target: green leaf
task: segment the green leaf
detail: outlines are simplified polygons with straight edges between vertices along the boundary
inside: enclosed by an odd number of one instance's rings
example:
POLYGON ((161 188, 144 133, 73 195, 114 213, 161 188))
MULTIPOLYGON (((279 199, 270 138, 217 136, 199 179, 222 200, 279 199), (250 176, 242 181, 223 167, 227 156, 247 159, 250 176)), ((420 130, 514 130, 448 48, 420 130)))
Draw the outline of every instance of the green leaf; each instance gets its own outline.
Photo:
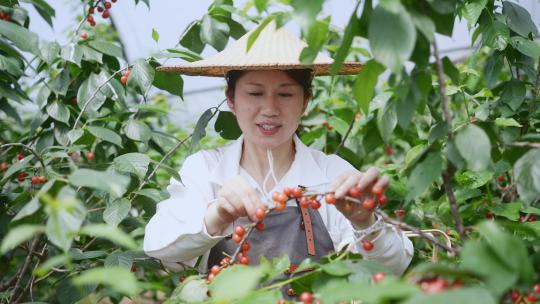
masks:
POLYGON ((84 133, 85 132, 81 129, 73 129, 75 130, 70 130, 67 134, 68 140, 69 138, 70 143, 74 144, 77 140, 81 138, 84 133))
POLYGON ((7 72, 16 77, 19 77, 23 75, 22 65, 20 61, 18 59, 11 57, 6 57, 0 54, 0 70, 7 72))
POLYGON ((159 40, 159 34, 153 27, 152 30, 152 38, 157 44, 159 40))
POLYGON ((518 123, 515 119, 511 118, 505 118, 499 117, 495 119, 495 125, 505 127, 522 127, 522 125, 518 123))
POLYGON ((404 304, 422 304, 445 303, 475 304, 479 303, 492 304, 498 303, 491 293, 486 289, 479 287, 464 287, 466 288, 455 289, 443 291, 435 294, 424 294, 420 293, 408 299, 404 304))
POLYGON ((104 54, 112 56, 121 58, 123 57, 122 50, 121 48, 114 44, 110 42, 101 40, 93 40, 88 43, 89 46, 98 51, 104 54))
POLYGON ((492 171, 483 171, 479 172, 465 171, 456 175, 456 179, 458 183, 470 189, 475 189, 480 187, 486 184, 492 180, 494 175, 492 171))
POLYGON ((201 41, 200 34, 201 27, 199 21, 194 21, 190 23, 179 39, 179 43, 183 46, 192 51, 198 54, 200 54, 206 45, 201 41))
POLYGON ((84 271, 83 273, 72 280, 75 285, 102 284, 108 286, 120 293, 128 295, 135 295, 139 289, 137 280, 134 274, 127 269, 119 267, 112 267, 104 268, 100 267, 84 271))
POLYGON ((147 91, 151 86, 153 82, 155 74, 155 70, 149 63, 142 59, 138 60, 134 63, 128 78, 128 86, 133 84, 140 89, 140 94, 146 94, 147 91))
POLYGON ((375 58, 376 59, 394 72, 398 72, 401 68, 404 62, 409 59, 413 51, 416 40, 416 30, 411 17, 407 11, 400 5, 398 12, 392 12, 380 5, 374 10, 370 20, 368 35, 371 49, 375 58))
POLYGON ((357 2, 357 5, 355 9, 352 13, 344 33, 342 41, 339 48, 336 53, 334 57, 334 62, 331 68, 331 74, 335 75, 345 60, 348 54, 354 38, 358 33, 359 23, 356 13, 358 6, 360 2, 357 2))
POLYGON ((437 181, 441 176, 442 172, 444 168, 444 160, 440 152, 430 152, 427 157, 414 168, 407 182, 406 189, 407 187, 407 193, 406 200, 410 200, 415 198, 425 192, 425 190, 429 188, 433 182, 437 181))
POLYGON ((59 95, 61 95, 65 96, 67 92, 69 86, 70 78, 70 74, 69 69, 65 68, 51 81, 49 86, 52 90, 53 91, 59 95))
POLYGON ((51 27, 52 29, 53 25, 52 18, 50 17, 55 17, 55 11, 46 1, 42 0, 31 0, 32 3, 34 7, 38 12, 40 15, 51 27))
POLYGON ((516 221, 520 218, 520 214, 519 212, 521 208, 521 203, 508 203, 506 204, 500 204, 496 205, 490 209, 494 214, 508 218, 509 220, 516 221))
POLYGON ((378 110, 377 117, 377 126, 381 135, 381 136, 385 143, 389 143, 391 135, 393 131, 397 125, 397 119, 396 104, 393 102, 388 102, 383 108, 378 110))
POLYGON ((515 36, 516 37, 511 37, 509 41, 512 46, 516 49, 523 54, 532 58, 535 60, 539 59, 540 53, 540 46, 534 41, 529 40, 521 37, 515 36))
POLYGON ((0 254, 4 254, 9 251, 13 249, 23 242, 44 231, 45 227, 41 225, 37 225, 23 224, 10 229, 3 239, 0 248, 0 254))
MULTIPOLYGON (((428 17, 419 13, 411 12, 412 20, 415 25, 415 26, 425 37, 429 42, 433 42, 435 35, 435 30, 436 30, 434 22, 428 17)), ((483 0, 486 1, 488 0, 483 0)))
POLYGON ((150 160, 149 156, 139 153, 128 153, 123 155, 119 156, 114 159, 113 164, 114 168, 119 171, 122 172, 132 173, 138 176, 142 180, 145 176, 149 166, 150 160))
POLYGON ((25 28, 10 22, 0 20, 0 35, 4 36, 9 40, 13 42, 16 47, 23 51, 31 53, 35 55, 40 55, 39 42, 38 35, 30 31, 25 28))
POLYGON ((12 164, 7 170, 4 174, 4 175, 0 183, 4 182, 8 179, 14 174, 22 170, 24 170, 27 165, 30 161, 34 159, 34 155, 29 155, 27 156, 26 156, 21 160, 12 164))
POLYGON ((106 223, 112 226, 116 227, 128 214, 131 208, 131 202, 125 198, 120 199, 112 201, 113 202, 108 203, 106 208, 103 213, 103 218, 106 223))
POLYGON ((46 110, 49 115, 50 116, 56 120, 59 121, 69 124, 70 112, 66 105, 58 101, 54 101, 54 102, 47 106, 46 110))
POLYGON ((497 20, 493 21, 490 20, 487 24, 487 28, 483 31, 482 38, 482 45, 494 48, 498 50, 503 51, 507 46, 510 36, 510 32, 507 26, 502 22, 497 20))
POLYGON ((75 64, 80 67, 81 67, 81 61, 83 54, 83 50, 79 45, 74 43, 70 43, 70 44, 64 46, 61 50, 61 56, 64 60, 69 61, 75 64))
POLYGON ((442 60, 444 73, 449 76, 452 81, 453 84, 458 85, 460 84, 460 75, 459 71, 452 62, 446 55, 442 60))
POLYGON ((524 83, 516 79, 511 79, 513 80, 508 81, 504 86, 503 92, 501 93, 500 100, 505 103, 514 111, 518 109, 524 101, 526 93, 526 88, 524 83))
POLYGON ((99 63, 103 63, 102 58, 103 58, 103 54, 85 45, 80 45, 81 50, 82 48, 83 59, 87 61, 94 61, 99 63))
POLYGON ((103 82, 100 82, 100 76, 96 74, 92 73, 81 85, 77 93, 77 101, 78 105, 81 110, 86 106, 85 111, 88 112, 97 112, 101 107, 104 103, 106 99, 103 88, 103 82), (101 87, 100 91, 97 89, 101 87))
POLYGON ((343 276, 347 275, 351 273, 351 271, 347 265, 342 261, 335 261, 328 264, 323 264, 321 267, 322 270, 327 273, 333 276, 343 276))
POLYGON ((467 2, 464 6, 462 13, 465 18, 468 22, 468 25, 469 29, 473 28, 476 24, 481 14, 487 3, 487 0, 481 0, 477 1, 467 2))
POLYGON ((170 73, 166 73, 158 71, 155 71, 153 82, 153 86, 166 91, 170 93, 178 96, 183 99, 183 78, 179 75, 171 75, 170 73))
POLYGON ((355 81, 353 90, 355 99, 357 103, 359 109, 363 111, 364 115, 367 115, 369 112, 369 104, 372 100, 375 89, 379 75, 385 70, 381 64, 374 60, 369 60, 362 68, 358 74, 355 81))
POLYGON ((20 210, 12 220, 12 221, 16 221, 27 216, 34 214, 40 207, 40 203, 39 198, 43 195, 48 192, 51 187, 52 187, 56 180, 54 179, 49 179, 40 189, 36 195, 20 210))
POLYGON ((210 283, 209 288, 213 297, 217 299, 226 300, 232 300, 241 298, 245 296, 256 287, 259 280, 264 274, 262 268, 258 267, 250 267, 242 265, 237 265, 223 269, 219 275, 210 283))
POLYGON ((60 45, 56 42, 49 42, 43 41, 41 42, 40 43, 40 49, 41 55, 40 57, 50 66, 57 58, 60 51, 60 45))
POLYGON ((538 36, 538 31, 528 11, 514 2, 508 1, 503 1, 503 8, 502 12, 506 17, 506 22, 509 28, 513 31, 524 37, 528 37, 531 32, 533 36, 538 36))
POLYGON ((69 181, 74 185, 80 187, 87 187, 108 192, 115 197, 121 197, 125 192, 130 181, 129 177, 122 175, 98 171, 87 169, 78 169, 69 176, 69 181))
POLYGON ((258 12, 261 13, 265 11, 267 7, 269 1, 267 0, 254 0, 254 4, 258 12))
POLYGON ((323 20, 319 20, 312 22, 309 28, 307 37, 308 46, 303 49, 300 55, 300 59, 301 63, 306 64, 311 64, 315 60, 319 53, 323 45, 327 38, 328 29, 330 22, 330 17, 328 17, 323 20))
POLYGON ((227 23, 221 22, 214 18, 209 15, 205 15, 202 20, 201 25, 200 34, 200 38, 202 42, 207 43, 213 46, 216 50, 221 51, 224 49, 228 41, 229 27, 227 23))
POLYGON ((246 53, 248 53, 251 48, 264 28, 272 21, 275 19, 275 15, 271 15, 265 19, 258 25, 256 29, 252 31, 248 38, 246 46, 246 53))
POLYGON ((259 290, 252 292, 246 297, 242 299, 237 301, 236 303, 241 304, 249 304, 253 303, 266 304, 270 304, 279 303, 280 298, 281 300, 282 294, 278 291, 280 290, 273 289, 275 290, 259 290))
POLYGON ((232 112, 228 111, 220 111, 216 120, 214 127, 215 131, 219 133, 221 137, 225 139, 234 140, 238 138, 242 133, 235 116, 232 112))
POLYGON ((173 293, 170 298, 170 300, 175 300, 181 303, 185 302, 190 303, 199 303, 204 301, 208 299, 208 285, 205 280, 201 279, 195 279, 189 280, 189 277, 183 285, 179 285, 177 289, 173 293))
POLYGON ((207 109, 201 116, 198 120, 196 124, 195 128, 193 132, 192 139, 189 151, 189 155, 190 154, 192 153, 194 148, 198 145, 200 141, 206 134, 205 130, 207 125, 212 117, 213 115, 212 109, 207 109))
POLYGON ((136 249, 137 246, 134 240, 127 234, 118 228, 111 225, 105 224, 91 224, 83 227, 80 231, 80 233, 100 238, 104 238, 110 240, 110 241, 130 249, 136 249))
POLYGON ((162 191, 155 189, 149 188, 145 188, 135 192, 133 193, 147 197, 151 199, 155 202, 160 202, 170 197, 166 191, 162 191))
POLYGON ((523 202, 529 204, 535 201, 540 195, 540 150, 536 149, 532 149, 524 154, 514 165, 513 170, 518 193, 523 202))
POLYGON ((488 137, 483 129, 473 124, 470 124, 462 129, 457 133, 455 141, 456 147, 460 154, 465 160, 469 169, 473 171, 482 171, 487 168, 491 161, 491 144, 488 137))
MULTIPOLYGON (((103 127, 95 126, 88 126, 87 129, 90 133, 96 137, 108 142, 112 143, 120 147, 122 147, 122 138, 115 132, 109 129, 103 127)), ((77 134, 72 134, 75 135, 77 134)))
POLYGON ((150 129, 147 125, 140 121, 135 119, 130 119, 127 123, 124 128, 124 131, 127 137, 133 140, 145 142, 149 142, 147 141, 151 139, 152 133, 150 129))

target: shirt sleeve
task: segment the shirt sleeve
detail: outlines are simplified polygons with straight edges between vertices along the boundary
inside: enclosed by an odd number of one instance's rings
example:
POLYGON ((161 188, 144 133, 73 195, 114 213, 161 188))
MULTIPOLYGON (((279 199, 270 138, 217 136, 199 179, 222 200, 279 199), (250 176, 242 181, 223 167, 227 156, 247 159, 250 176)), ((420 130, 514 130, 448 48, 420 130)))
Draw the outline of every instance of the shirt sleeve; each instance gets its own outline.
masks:
POLYGON ((181 183, 172 177, 167 188, 170 197, 157 205, 156 212, 145 227, 144 250, 147 255, 161 260, 166 267, 176 270, 183 264, 193 267, 199 255, 207 255, 209 250, 223 238, 219 236, 210 236, 207 232, 204 223, 204 217, 208 204, 213 198, 213 191, 210 183, 207 178, 209 170, 207 161, 201 151, 188 157, 185 161, 180 171, 181 183))
MULTIPOLYGON (((376 238, 371 241, 375 247, 370 251, 364 250, 360 242, 350 250, 362 254, 366 259, 375 261, 381 263, 393 271, 396 275, 400 275, 406 270, 412 259, 414 251, 412 242, 407 238, 403 232, 392 225, 386 224, 385 228, 380 231, 376 238)), ((344 216, 333 206, 329 206, 328 211, 330 214, 328 222, 328 230, 334 242, 334 247, 338 250, 349 244, 357 241, 354 235, 352 225, 348 219, 344 216)), ((340 175, 348 171, 356 169, 346 161, 335 155, 329 155, 328 162, 327 173, 330 183, 340 175)))

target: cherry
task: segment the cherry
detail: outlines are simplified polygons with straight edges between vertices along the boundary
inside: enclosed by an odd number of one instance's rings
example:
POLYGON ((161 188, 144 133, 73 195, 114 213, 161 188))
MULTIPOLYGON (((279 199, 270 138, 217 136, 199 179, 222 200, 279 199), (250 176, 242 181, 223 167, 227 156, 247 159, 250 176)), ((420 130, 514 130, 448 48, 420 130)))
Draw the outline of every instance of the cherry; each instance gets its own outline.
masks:
POLYGON ((536 283, 533 287, 533 289, 535 292, 540 294, 540 283, 536 283))
POLYGON ((116 0, 111 0, 112 3, 116 3, 118 1, 116 0))
POLYGON ((93 14, 94 12, 94 7, 90 7, 88 10, 89 15, 90 14, 93 14))
POLYGON ((110 2, 106 2, 105 1, 104 6, 106 9, 110 9, 112 5, 111 4, 110 2))
POLYGON ((310 202, 307 197, 301 197, 301 198, 299 202, 299 203, 302 208, 306 208, 309 207, 310 203, 310 202))
POLYGON ((364 250, 369 251, 371 251, 372 250, 374 246, 372 242, 368 241, 362 241, 362 245, 364 250))
POLYGON ((230 263, 231 261, 230 257, 225 257, 220 261, 220 265, 223 267, 227 267, 230 263))
POLYGON ((390 156, 391 155, 393 154, 393 148, 390 146, 385 146, 384 148, 386 155, 390 156))
POLYGON ((335 195, 333 193, 329 193, 325 195, 325 199, 326 203, 331 204, 335 204, 337 200, 336 199, 335 195))
POLYGON ((18 178, 19 182, 24 182, 26 175, 26 173, 25 172, 21 172, 18 174, 18 178))
POLYGON ((232 239, 235 243, 240 244, 243 238, 237 234, 233 234, 232 239))
POLYGON ((362 207, 365 209, 370 210, 374 208, 375 206, 375 201, 371 198, 366 198, 362 203, 362 207))
POLYGON ((5 170, 9 168, 9 164, 5 162, 1 163, 0 164, 0 170, 5 170))
POLYGON ((283 299, 279 299, 277 303, 278 304, 286 304, 286 301, 283 299))
POLYGON ((537 299, 533 293, 529 293, 527 296, 527 300, 532 303, 536 303, 537 301, 537 299))
POLYGON ((93 152, 89 151, 90 152, 86 152, 85 156, 88 161, 93 161, 95 158, 95 154, 93 152))
POLYGON ((80 34, 80 37, 83 39, 87 39, 88 38, 88 34, 85 32, 84 32, 80 34))
POLYGON ((503 175, 501 175, 497 177, 498 184, 499 183, 503 183, 505 179, 503 175))
POLYGON ((24 159, 25 155, 22 153, 17 153, 16 156, 17 159, 20 160, 24 159))
POLYGON ((383 272, 377 272, 373 274, 372 278, 375 283, 377 283, 381 281, 385 278, 385 273, 383 272))
POLYGON ((210 269, 210 273, 216 275, 220 273, 221 269, 222 268, 217 265, 215 265, 210 269))
POLYGON ((93 23, 95 22, 94 17, 91 15, 90 14, 87 18, 87 21, 92 24, 93 23))
POLYGON ((383 206, 387 204, 388 202, 388 198, 383 194, 379 196, 377 196, 377 201, 379 202, 380 206, 383 206))
POLYGON ((243 256, 239 259, 239 263, 245 265, 249 265, 250 261, 249 257, 244 255, 245 256, 243 256))
POLYGON ((242 245, 242 251, 246 252, 250 250, 251 247, 250 243, 246 242, 243 244, 242 245))
POLYGON ((313 296, 310 292, 306 291, 304 291, 300 296, 300 301, 301 301, 305 304, 311 304, 313 300, 313 296))
POLYGON ((485 214, 485 218, 490 219, 492 219, 494 216, 493 212, 489 211, 488 210, 485 214))
POLYGON ((286 204, 282 203, 277 203, 274 208, 276 211, 281 212, 285 210, 286 208, 286 204))
POLYGON ((395 210, 394 212, 397 218, 401 220, 402 219, 404 218, 405 214, 406 213, 404 209, 397 209, 399 210, 395 210))
POLYGON ((528 220, 528 222, 535 222, 537 219, 536 215, 531 215, 528 220))
POLYGON ((207 279, 208 283, 212 281, 215 277, 216 276, 212 273, 210 273, 209 275, 208 273, 207 279))
POLYGON ((243 237, 245 234, 245 230, 243 226, 236 226, 234 230, 234 233, 240 236, 241 237, 243 237))
POLYGON ((102 15, 103 18, 106 19, 110 16, 110 14, 108 10, 105 10, 102 15))
POLYGON ((71 159, 71 160, 75 161, 79 161, 80 159, 80 154, 77 152, 73 152, 69 154, 69 155, 71 159))
POLYGON ((284 204, 286 203, 288 199, 287 196, 282 193, 278 192, 274 192, 272 196, 273 201, 284 204))
POLYGON ((361 195, 361 189, 358 187, 355 186, 351 188, 348 193, 349 195, 350 196, 354 198, 359 198, 361 195))
POLYGON ((47 182, 47 178, 44 176, 39 176, 39 182, 42 183, 46 183, 47 182))
POLYGON ((97 7, 97 11, 101 13, 105 10, 104 9, 103 7, 97 7))
POLYGON ((288 288, 287 290, 287 294, 290 296, 294 296, 296 294, 294 290, 292 288, 288 288))
POLYGON ((184 276, 180 276, 179 278, 179 282, 182 283, 185 281, 186 277, 184 276))
POLYGON ((290 187, 285 187, 283 190, 283 194, 287 196, 288 197, 292 197, 293 195, 293 189, 290 187))
POLYGON ((125 85, 126 83, 127 85, 128 80, 128 76, 125 75, 121 76, 120 81, 120 82, 125 85))
POLYGON ((320 208, 321 207, 321 203, 317 200, 312 200, 309 202, 309 206, 312 208, 316 210, 320 208))
POLYGON ((378 186, 374 186, 371 191, 372 193, 373 194, 377 196, 383 194, 384 190, 382 187, 378 186))
POLYGON ((34 185, 40 183, 39 177, 37 176, 33 176, 31 179, 31 184, 34 185))
POLYGON ((512 291, 510 296, 512 301, 515 301, 513 302, 517 301, 520 297, 520 293, 517 291, 512 291))
POLYGON ((131 268, 131 272, 133 272, 133 273, 137 271, 137 268, 135 263, 132 263, 131 268))
POLYGON ((262 209, 257 209, 255 215, 256 218, 260 221, 264 220, 265 216, 266 216, 266 212, 262 209))
POLYGON ((265 226, 266 225, 262 222, 258 223, 255 225, 255 227, 256 229, 260 231, 264 230, 265 226))
POLYGON ((292 196, 296 198, 298 198, 302 196, 304 191, 303 190, 301 187, 297 187, 293 188, 292 192, 292 196))

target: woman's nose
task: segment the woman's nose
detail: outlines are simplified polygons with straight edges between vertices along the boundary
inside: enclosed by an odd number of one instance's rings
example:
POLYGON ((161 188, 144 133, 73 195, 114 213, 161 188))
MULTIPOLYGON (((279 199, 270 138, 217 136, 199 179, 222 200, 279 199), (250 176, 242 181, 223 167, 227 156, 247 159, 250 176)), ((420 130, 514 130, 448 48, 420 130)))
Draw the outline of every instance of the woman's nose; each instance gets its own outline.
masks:
POLYGON ((279 106, 278 101, 276 96, 272 95, 268 95, 263 104, 263 107, 262 114, 266 116, 277 116, 279 113, 279 106))

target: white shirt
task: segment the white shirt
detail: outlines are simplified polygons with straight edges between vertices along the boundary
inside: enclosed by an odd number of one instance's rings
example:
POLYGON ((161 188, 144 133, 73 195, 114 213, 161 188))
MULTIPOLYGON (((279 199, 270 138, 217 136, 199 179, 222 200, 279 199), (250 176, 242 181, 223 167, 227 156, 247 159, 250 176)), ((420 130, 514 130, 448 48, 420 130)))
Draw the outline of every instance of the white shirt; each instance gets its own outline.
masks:
MULTIPOLYGON (((222 184, 227 180, 240 174, 264 198, 263 190, 259 186, 240 165, 243 141, 242 137, 230 144, 214 150, 202 150, 188 157, 179 171, 182 183, 172 178, 167 190, 171 196, 157 205, 156 212, 145 228, 144 250, 147 255, 161 260, 165 266, 177 271, 182 269, 181 264, 194 266, 198 257, 203 255, 199 271, 205 271, 209 252, 224 236, 212 236, 208 234, 203 220, 208 204, 214 200, 222 184)), ((310 147, 306 147, 295 134, 294 139, 296 150, 295 158, 288 172, 268 193, 266 197, 275 191, 280 191, 287 186, 291 187, 302 185, 319 192, 326 192, 331 182, 343 173, 356 169, 346 161, 336 155, 327 155, 310 147)), ((377 261, 385 265, 398 275, 404 272, 413 257, 413 244, 400 230, 388 224, 372 242, 375 247, 367 253, 360 244, 351 250, 361 254, 367 259, 377 261)), ((339 249, 355 240, 351 223, 332 205, 323 203, 318 210, 333 242, 334 248, 339 249)), ((232 233, 232 224, 224 231, 224 235, 232 233)), ((296 206, 291 200, 288 205, 296 206)), ((273 207, 271 200, 266 203, 273 207)))

